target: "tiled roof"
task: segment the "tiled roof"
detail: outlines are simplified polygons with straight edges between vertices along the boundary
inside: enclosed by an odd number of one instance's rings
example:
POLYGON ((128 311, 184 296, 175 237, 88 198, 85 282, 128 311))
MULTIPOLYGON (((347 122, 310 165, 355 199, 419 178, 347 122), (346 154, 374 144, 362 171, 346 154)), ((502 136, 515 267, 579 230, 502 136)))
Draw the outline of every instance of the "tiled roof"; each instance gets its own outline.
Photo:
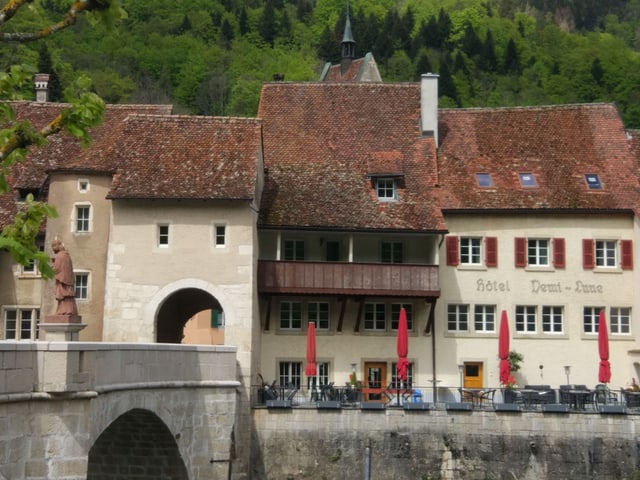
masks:
POLYGON ((254 199, 256 191, 257 171, 260 152, 260 121, 255 119, 219 117, 130 115, 123 123, 123 127, 108 154, 118 167, 108 198, 199 199, 254 199))
POLYGON ((638 205, 637 199, 639 191, 638 172, 624 128, 616 108, 610 104, 581 104, 575 105, 515 108, 451 109, 439 111, 440 146, 438 156, 440 186, 452 195, 443 206, 444 209, 483 210, 618 210, 631 209, 638 205), (532 173, 538 186, 533 188, 520 186, 519 173, 532 173), (588 189, 584 174, 597 174, 603 187, 599 190, 588 189), (490 188, 477 186, 476 173, 489 173, 494 185, 490 188))
POLYGON ((259 223, 265 227, 347 229, 367 230, 380 229, 407 231, 437 231, 445 229, 437 202, 435 145, 433 139, 422 137, 419 129, 420 87, 416 84, 348 83, 270 83, 263 86, 258 116, 263 120, 263 137, 266 169, 265 188, 259 223), (375 159, 393 159, 394 165, 401 165, 404 176, 399 179, 399 200, 395 202, 378 202, 368 173, 371 161, 375 159))
POLYGON ((380 82, 381 78, 373 55, 369 52, 362 58, 352 60, 344 74, 341 73, 342 64, 334 64, 336 65, 326 64, 321 76, 320 81, 329 82, 358 82, 362 81, 369 82, 380 82))

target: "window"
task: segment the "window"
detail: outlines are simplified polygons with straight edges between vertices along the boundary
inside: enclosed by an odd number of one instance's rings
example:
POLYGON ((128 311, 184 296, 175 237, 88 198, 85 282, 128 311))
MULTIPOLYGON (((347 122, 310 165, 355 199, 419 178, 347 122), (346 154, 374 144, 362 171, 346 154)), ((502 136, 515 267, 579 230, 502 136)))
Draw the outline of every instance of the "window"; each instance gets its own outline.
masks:
POLYGON ((329 379, 330 371, 328 362, 317 362, 317 373, 315 377, 315 382, 313 383, 317 386, 323 386, 329 384, 329 379))
POLYGON ((403 263, 403 246, 402 242, 382 242, 381 247, 381 263, 403 263))
POLYGON ((308 322, 314 322, 318 330, 328 330, 330 326, 329 319, 329 304, 326 302, 309 302, 307 306, 308 318, 308 322))
POLYGON ((476 305, 474 308, 474 328, 476 332, 495 332, 495 306, 491 305, 476 305))
POLYGON ((486 173, 476 173, 476 177, 477 185, 484 188, 491 187, 493 186, 492 178, 490 174, 486 173))
POLYGON ((596 174, 585 174, 585 180, 589 189, 595 190, 598 189, 602 189, 602 185, 599 176, 596 174))
POLYGON ((599 314, 603 307, 592 307, 588 306, 583 308, 583 333, 588 334, 593 334, 597 333, 597 328, 599 320, 599 314))
POLYGON ((515 267, 522 268, 529 266, 536 267, 547 267, 551 265, 550 259, 553 259, 553 268, 565 268, 565 242, 564 238, 542 239, 529 239, 522 237, 516 237, 514 249, 515 253, 515 267), (551 246, 553 251, 550 251, 551 246))
POLYGON ((560 334, 564 332, 563 323, 563 307, 559 306, 542 306, 542 329, 543 333, 553 333, 560 334))
POLYGON ((280 303, 280 328, 284 330, 300 330, 302 322, 302 303, 297 302, 284 301, 280 303))
POLYGON ((537 183, 535 178, 533 174, 531 173, 519 173, 519 177, 520 181, 522 187, 527 187, 531 188, 533 187, 537 187, 537 183))
POLYGON ((84 272, 82 273, 75 273, 75 298, 79 300, 88 300, 89 296, 89 273, 84 272))
POLYGON ((224 311, 219 310, 215 308, 211 310, 211 328, 223 328, 225 325, 225 316, 224 311))
POLYGON ((528 239, 527 244, 527 261, 529 266, 549 266, 549 241, 545 239, 528 239))
POLYGON ((406 315, 407 319, 407 327, 409 331, 413 331, 413 321, 412 304, 404 303, 392 303, 391 306, 391 328, 394 332, 398 330, 398 325, 400 312, 401 308, 405 308, 406 315))
POLYGON ((481 238, 460 237, 460 263, 464 265, 477 265, 481 264, 481 238))
POLYGON ((38 338, 39 330, 40 310, 37 308, 8 308, 4 310, 4 340, 34 340, 38 338))
POLYGON ((517 333, 535 333, 536 331, 537 318, 536 311, 537 310, 536 306, 528 306, 520 305, 516 307, 515 325, 517 333))
POLYGON ((396 190, 395 186, 396 184, 395 179, 391 178, 378 178, 375 180, 376 192, 378 200, 385 201, 390 201, 396 199, 396 190))
POLYGON ((407 370, 407 378, 405 382, 400 383, 397 377, 397 363, 392 361, 392 365, 391 370, 392 370, 391 383, 391 388, 408 388, 408 389, 412 388, 414 376, 414 366, 411 361, 407 370))
POLYGON ((293 261, 303 261, 305 258, 305 245, 303 240, 293 240, 289 239, 284 241, 284 260, 293 261))
POLYGON ((157 230, 158 238, 158 246, 161 247, 168 247, 169 243, 169 225, 165 224, 160 224, 162 225, 158 225, 158 232, 157 230))
POLYGON ((81 193, 87 193, 90 189, 90 183, 88 179, 79 179, 77 184, 78 190, 81 193))
POLYGON ((82 233, 90 232, 91 209, 90 205, 77 205, 75 211, 76 215, 75 222, 75 232, 82 233))
POLYGON ((386 329, 385 303, 366 303, 364 313, 364 329, 370 331, 385 331, 386 329))
POLYGON ((299 389, 301 385, 301 379, 302 363, 300 362, 283 361, 279 363, 279 384, 284 387, 291 386, 299 389))
POLYGON ((624 270, 628 270, 633 269, 633 249, 631 240, 620 240, 619 242, 614 240, 603 240, 583 239, 583 268, 588 269, 600 268, 604 269, 615 268, 620 268, 624 270))
POLYGON ((631 309, 627 307, 611 307, 610 312, 610 319, 609 324, 611 334, 631 334, 630 327, 631 309))
POLYGON ((224 247, 225 245, 225 239, 226 229, 225 225, 215 225, 215 240, 214 242, 216 247, 224 247))
MULTIPOLYGON (((39 275, 39 271, 37 263, 35 260, 31 260, 27 265, 21 265, 22 274, 31 275, 39 275)), ((42 252, 44 251, 44 245, 40 244, 38 246, 39 251, 42 252)))
POLYGON ((447 308, 447 330, 451 332, 461 332, 468 331, 468 315, 469 309, 468 305, 450 304, 447 308))
MULTIPOLYGON (((482 256, 483 238, 479 237, 468 237, 446 236, 446 250, 447 265, 452 266, 456 266, 460 265, 467 266, 481 266, 483 260, 482 256)), ((497 237, 484 237, 484 263, 486 267, 497 267, 498 258, 498 241, 497 237)))

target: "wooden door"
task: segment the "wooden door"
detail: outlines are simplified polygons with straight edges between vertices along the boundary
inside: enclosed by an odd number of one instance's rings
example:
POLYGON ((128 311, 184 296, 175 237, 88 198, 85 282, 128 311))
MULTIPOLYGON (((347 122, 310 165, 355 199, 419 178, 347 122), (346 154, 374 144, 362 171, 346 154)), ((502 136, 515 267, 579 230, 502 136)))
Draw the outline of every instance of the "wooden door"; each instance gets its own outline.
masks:
POLYGON ((383 401, 383 397, 382 392, 386 386, 386 372, 387 364, 383 362, 365 362, 365 389, 364 396, 366 401, 383 401))
POLYGON ((478 389, 483 387, 483 362, 464 362, 464 375, 463 384, 464 388, 478 388, 478 389))

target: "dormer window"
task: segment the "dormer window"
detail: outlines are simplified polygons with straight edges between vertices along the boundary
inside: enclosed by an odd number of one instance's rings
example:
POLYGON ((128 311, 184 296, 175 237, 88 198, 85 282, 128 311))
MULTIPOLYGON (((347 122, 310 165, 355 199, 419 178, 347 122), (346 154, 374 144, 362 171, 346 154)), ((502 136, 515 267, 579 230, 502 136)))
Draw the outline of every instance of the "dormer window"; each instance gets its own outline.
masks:
POLYGON ((397 199, 396 190, 396 179, 391 177, 380 177, 375 179, 375 184, 376 192, 378 200, 383 201, 392 201, 397 199))
POLYGON ((24 202, 26 201, 28 196, 32 195, 34 200, 38 200, 39 198, 39 189, 25 188, 19 188, 18 191, 18 196, 17 201, 20 202, 24 202))

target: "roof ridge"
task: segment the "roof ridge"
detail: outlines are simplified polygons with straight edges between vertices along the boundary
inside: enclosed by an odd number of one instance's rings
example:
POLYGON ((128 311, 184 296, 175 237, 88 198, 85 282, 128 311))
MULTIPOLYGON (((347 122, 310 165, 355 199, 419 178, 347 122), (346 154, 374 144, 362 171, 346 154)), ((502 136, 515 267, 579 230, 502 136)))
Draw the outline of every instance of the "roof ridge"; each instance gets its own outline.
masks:
POLYGON ((218 123, 227 123, 244 122, 242 123, 260 122, 261 120, 255 117, 223 116, 203 116, 205 115, 198 116, 183 114, 170 114, 136 113, 132 113, 126 117, 125 121, 138 118, 156 120, 187 121, 191 122, 214 121, 218 123))

